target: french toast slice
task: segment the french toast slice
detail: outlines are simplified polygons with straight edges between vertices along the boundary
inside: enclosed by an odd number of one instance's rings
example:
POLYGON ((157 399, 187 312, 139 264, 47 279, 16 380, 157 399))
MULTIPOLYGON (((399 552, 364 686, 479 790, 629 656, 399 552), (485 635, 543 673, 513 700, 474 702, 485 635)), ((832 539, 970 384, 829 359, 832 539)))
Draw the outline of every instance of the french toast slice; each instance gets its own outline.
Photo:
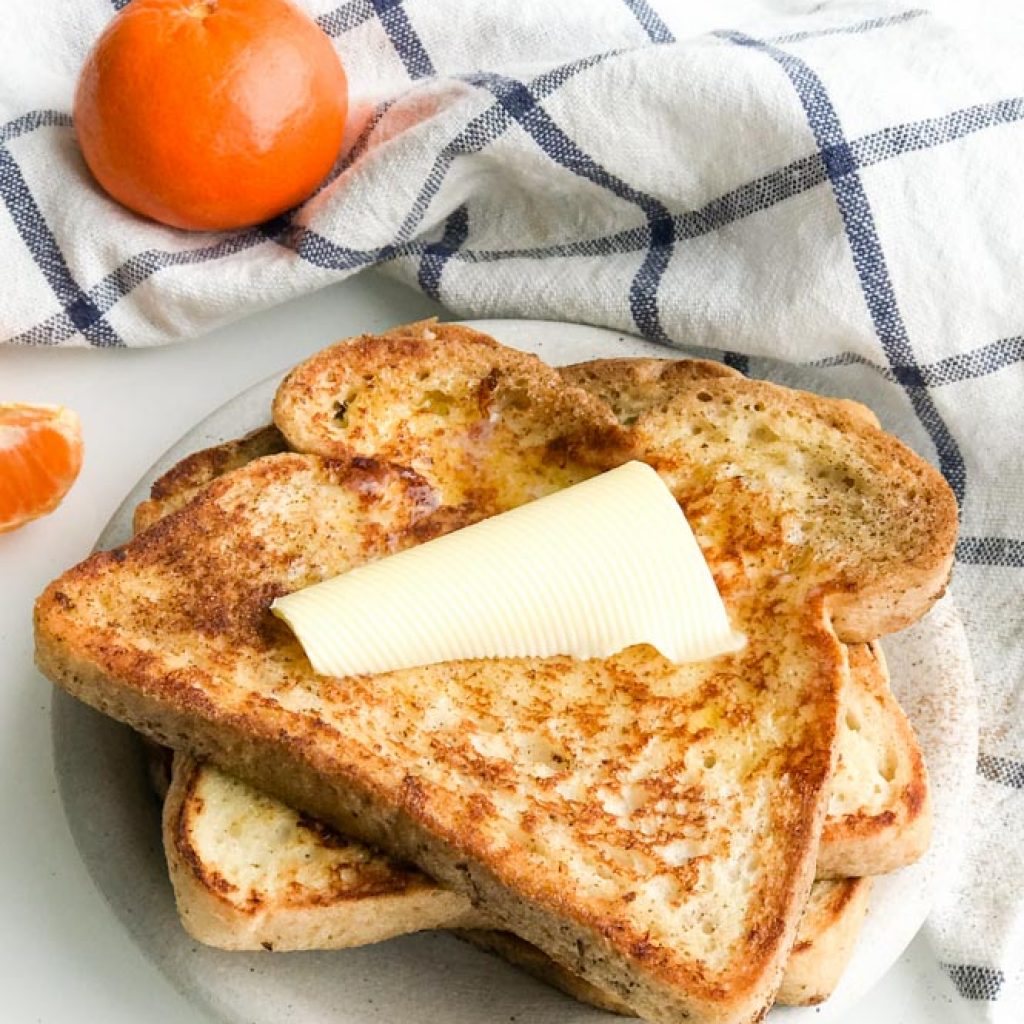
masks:
POLYGON ((437 488, 441 500, 448 505, 468 504, 484 514, 505 510, 561 488, 627 459, 625 437, 608 406, 582 389, 568 387, 557 371, 531 354, 503 347, 490 337, 465 326, 428 320, 391 331, 384 344, 375 336, 362 336, 325 349, 290 371, 278 389, 273 402, 273 419, 292 450, 343 459, 364 456, 391 461, 415 470, 437 488))
MULTIPOLYGON (((177 752, 163 809, 163 843, 183 928, 197 941, 227 950, 323 950, 365 945, 399 935, 435 928, 450 929, 477 946, 494 953, 583 1002, 622 1013, 630 1012, 622 1001, 578 977, 512 933, 494 931, 466 897, 442 890, 422 875, 298 812, 213 767, 177 752)), ((864 911, 868 879, 816 880, 800 923, 776 1002, 801 1004, 827 998, 848 961, 864 911)))
POLYGON ((702 359, 667 359, 636 357, 617 358, 611 357, 558 367, 558 371, 563 380, 597 397, 612 409, 619 423, 626 427, 633 427, 642 412, 673 396, 680 390, 703 380, 719 378, 742 378, 743 374, 723 363, 702 359))
MULTIPOLYGON (((837 764, 831 785, 829 806, 819 848, 816 870, 817 878, 837 878, 888 873, 917 860, 927 847, 931 829, 931 801, 925 762, 911 724, 891 692, 883 655, 878 645, 853 645, 849 651, 850 677, 843 698, 845 710, 840 720, 837 764)), ((283 439, 272 425, 235 440, 194 453, 153 483, 152 496, 136 508, 135 521, 137 532, 180 507, 220 475, 266 453, 268 443, 284 445, 283 439)), ((601 397, 614 402, 617 417, 625 406, 637 413, 650 405, 649 369, 672 370, 673 393, 691 382, 721 375, 713 362, 691 361, 608 359, 561 369, 581 378, 581 387, 598 378, 609 390, 601 397), (629 406, 620 403, 618 396, 625 392, 628 385, 629 406)), ((255 934, 249 914, 242 915, 240 929, 255 934)), ((268 920, 272 903, 261 903, 261 915, 268 920)), ((210 766, 193 766, 195 773, 214 772, 210 766)), ((331 902, 325 893, 321 906, 331 902)))
POLYGON ((163 837, 169 872, 183 926, 196 940, 224 949, 332 949, 366 945, 410 932, 447 927, 486 928, 487 922, 464 896, 442 889, 416 870, 343 836, 220 771, 200 764, 187 754, 176 753, 163 811, 163 837))
MULTIPOLYGON (((446 894, 447 900, 429 900, 423 891, 427 880, 411 885, 412 872, 401 866, 389 877, 386 858, 211 767, 179 754, 175 759, 175 786, 165 805, 165 850, 183 924, 195 939, 225 949, 323 949, 365 944, 398 934, 436 927, 481 928, 479 917, 464 898, 446 894)), ((190 456, 154 483, 152 498, 137 509, 136 522, 142 528, 179 507, 219 475, 267 452, 267 440, 284 445, 273 426, 190 456)), ((500 955, 576 997, 605 1008, 622 1009, 624 1004, 565 970, 509 932, 462 931, 469 940, 500 955)), ((632 401, 637 409, 649 404, 652 393, 636 371, 652 365, 663 384, 669 368, 676 387, 719 374, 718 365, 704 361, 602 360, 561 371, 588 371, 584 386, 599 378, 616 389, 624 377, 638 385, 632 401)), ((820 914, 801 918, 795 949, 801 950, 801 975, 837 980, 851 948, 838 949, 829 939, 836 930, 837 913, 826 922, 820 914)), ((862 756, 845 771, 846 816, 859 810, 849 805, 849 791, 872 785, 873 775, 859 781, 855 773, 866 766, 862 756)), ((787 969, 777 1002, 802 991, 787 969)), ((864 658, 851 653, 850 689, 856 691, 864 658)), ((835 883, 821 882, 812 887, 810 905, 819 903, 818 890, 835 891, 835 883)), ((840 736, 837 778, 844 770, 844 738, 840 736)), ((861 734, 880 724, 878 714, 857 728, 861 734)), ((873 657, 866 659, 870 671, 885 671, 873 657)), ((833 814, 826 819, 825 835, 838 824, 833 814)), ((855 915, 857 900, 842 903, 855 915)), ((875 737, 879 750, 885 746, 885 735, 875 737)), ((818 998, 826 996, 821 980, 816 990, 818 998)))
MULTIPOLYGON (((64 681, 102 706, 168 743, 217 754, 255 782, 365 838, 389 846, 393 852, 408 851, 429 873, 447 873, 448 886, 466 892, 464 879, 470 856, 484 859, 472 845, 481 841, 471 821, 496 821, 484 801, 515 786, 515 777, 505 767, 496 777, 470 740, 498 735, 498 725, 513 716, 514 707, 508 699, 499 709, 483 698, 494 691, 507 695, 545 720, 563 723, 568 736, 580 735, 576 706, 566 703, 566 695, 597 692, 597 705, 615 704, 610 698, 629 679, 630 689, 646 699, 660 679, 641 676, 648 659, 632 666, 628 657, 604 668, 600 675, 589 669, 583 679, 571 663, 506 666, 496 674, 494 666, 448 666, 447 679, 426 687, 432 703, 423 706, 424 673, 402 680, 397 678, 366 680, 330 681, 303 678, 302 654, 284 637, 275 645, 260 621, 267 597, 284 586, 303 545, 293 543, 296 537, 310 538, 318 523, 344 522, 350 535, 355 527, 352 508, 328 503, 326 469, 300 456, 285 455, 264 459, 224 477, 197 500, 118 552, 96 559, 81 570, 83 587, 66 577, 52 594, 51 608, 41 608, 41 636, 75 649, 85 639, 85 651, 72 662, 63 660, 64 681), (448 796, 442 782, 456 774, 453 810, 465 807, 449 841, 460 857, 453 865, 444 846, 432 846, 431 832, 412 825, 418 807, 437 806, 448 796), (268 579, 266 548, 260 550, 258 563, 245 556, 255 535, 266 545, 265 513, 243 530, 238 517, 262 506, 300 514, 312 501, 319 513, 307 519, 290 517, 273 532, 279 540, 268 563, 283 575, 268 579), (334 767, 341 769, 344 802, 332 810, 312 771, 307 770, 291 738, 305 750, 325 759, 321 764, 325 783, 334 767), (324 743, 328 735, 345 726, 348 713, 365 709, 372 738, 356 746, 355 736, 347 734, 344 743, 324 743), (222 546, 227 522, 246 540, 223 552, 232 568, 225 574, 209 549, 197 550, 203 537, 216 536, 222 546), (440 722, 437 751, 415 738, 386 749, 385 745, 403 739, 424 714, 440 722), (370 781, 351 760, 376 772, 398 805, 394 814, 384 816, 376 808, 370 781), (381 683, 386 681, 388 707, 400 702, 410 712, 397 729, 390 715, 384 715, 385 730, 373 730, 374 719, 384 710, 373 697, 381 683), (68 637, 49 616, 52 608, 74 613, 76 623, 91 619, 90 638, 68 637), (427 779, 406 766, 423 764, 431 752, 436 758, 447 750, 459 755, 460 764, 445 757, 445 772, 427 779), (477 800, 464 805, 458 797, 479 772, 487 772, 487 792, 471 789, 477 800), (212 605, 211 597, 231 586, 244 586, 246 591, 234 594, 226 608, 212 605), (113 567, 129 566, 136 586, 129 589, 126 580, 113 580, 113 567), (166 574, 161 567, 169 558, 177 563, 177 573, 166 574), (157 658, 171 670, 151 672, 149 667, 157 658), (294 488, 286 488, 285 472, 299 476, 294 488), (211 611, 215 626, 210 637, 195 634, 209 627, 211 611), (254 652, 237 665, 239 648, 254 652), (524 687, 522 678, 532 670, 537 677, 524 687), (144 629, 139 617, 157 615, 144 629), (136 688, 129 681, 141 675, 146 682, 136 688), (437 798, 426 796, 428 786, 437 786, 437 798), (201 568, 204 580, 198 589, 195 578, 201 568), (388 754, 374 757, 378 743, 388 754), (395 839, 404 835, 406 841, 397 849, 395 839), (478 676, 485 689, 473 685, 478 676), (450 704, 439 699, 447 691, 450 704), (102 670, 91 667, 103 661, 102 670)), ((573 773, 558 781, 580 786, 578 801, 588 808, 582 826, 593 816, 600 830, 593 840, 577 841, 571 834, 566 837, 568 852, 578 848, 588 854, 578 882, 598 888, 590 899, 610 916, 618 894, 640 891, 645 903, 683 900, 677 879, 678 870, 657 870, 659 863, 624 864, 627 836, 616 836, 619 819, 602 806, 601 793, 624 800, 623 785, 631 800, 637 784, 601 773, 593 784, 573 773), (599 900, 605 886, 610 895, 599 900)), ((738 787, 736 805, 717 808, 718 834, 707 836, 711 842, 733 841, 732 849, 742 848, 744 859, 773 844, 763 836, 804 840, 808 833, 806 883, 809 887, 815 821, 807 822, 794 798, 773 785, 772 808, 787 807, 786 825, 762 821, 768 811, 767 796, 756 805, 745 788, 743 804, 762 813, 748 825, 742 820, 738 787), (740 847, 741 837, 751 837, 740 847)), ((527 833, 505 848, 512 863, 504 866, 505 872, 520 869, 519 886, 572 863, 563 853, 538 852, 525 844, 527 833)), ((553 941, 547 929, 533 928, 526 914, 516 920, 496 894, 469 891, 501 924, 545 941, 571 963, 563 947, 553 941)), ((831 768, 831 735, 826 733, 824 743, 800 742, 801 793, 810 770, 820 793, 831 768), (817 753, 821 764, 807 766, 808 753, 817 753)), ((801 687, 800 716, 808 715, 808 701, 832 703, 830 682, 841 666, 836 648, 823 644, 820 656, 824 671, 814 673, 814 694, 801 687)), ((743 929, 748 916, 724 913, 732 891, 719 892, 709 884, 703 917, 710 929, 743 929)), ((621 763, 626 742, 636 742, 632 725, 623 736, 618 721, 616 730, 600 737, 600 748, 621 763)), ((583 922, 574 924, 572 944, 593 942, 600 957, 623 956, 613 946, 607 953, 596 928, 589 935, 583 922)), ((567 763, 586 765, 588 772, 601 772, 599 761, 575 743, 561 755, 567 763)), ((379 530, 359 536, 360 548, 399 530, 400 523, 387 520, 377 508, 379 530)), ((795 908, 779 907, 780 897, 762 889, 757 903, 770 902, 781 933, 795 908)), ((663 826, 653 806, 655 834, 684 835, 684 819, 675 813, 663 826)), ((777 848, 771 858, 772 879, 787 868, 787 860, 777 848)), ((826 717, 811 713, 811 720, 818 730, 834 726, 834 706, 826 717)), ((53 648, 45 638, 39 659, 50 671, 54 671, 53 648)), ((648 721, 661 712, 660 703, 642 700, 648 721)), ((324 566, 331 573, 346 569, 346 562, 336 556, 324 566)), ((477 870, 467 876, 474 886, 487 886, 489 879, 477 870)), ((653 1000, 639 1010, 654 1017, 665 1004, 653 1000)), ((345 542, 340 534, 320 556, 328 558, 345 542)), ((776 981, 772 977, 755 998, 769 1000, 776 981)), ((680 709, 668 735, 677 735, 686 720, 680 709)), ((669 791, 674 803, 683 803, 688 793, 682 789, 669 791)), ((686 1014, 693 1007, 692 982, 687 985, 686 1014)), ((728 690, 738 690, 744 674, 738 670, 728 690)), ((533 899, 552 901, 556 894, 541 890, 533 899)), ((693 794, 694 812, 701 812, 706 801, 693 794)), ((344 490, 361 496, 369 489, 361 484, 344 490)), ((745 940, 730 937, 729 946, 748 948, 745 940)), ((640 920, 665 919, 644 909, 640 920)), ((717 1011, 722 1000, 712 996, 704 999, 717 1011)), ((760 860, 749 865, 755 878, 761 873, 760 860)), ((634 969, 627 959, 626 992, 634 969)), ((801 904, 807 893, 789 886, 801 904)), ((785 734, 802 736, 802 730, 787 726, 785 734)), ((678 708, 682 704, 673 692, 669 703, 678 708)), ((667 741, 657 734, 651 737, 664 747, 667 741)), ((740 900, 744 893, 740 875, 737 879, 740 900)), ((297 583, 309 580, 305 567, 297 583)), ((717 863, 726 852, 706 858, 717 863)), ((804 664, 803 656, 794 659, 794 667, 804 664)), ((701 709, 708 708, 708 700, 700 698, 701 709)), ((577 821, 573 810, 564 816, 577 821)), ((728 707, 712 709, 717 716, 728 707)), ((774 641, 766 647, 779 651, 774 641)))
MULTIPOLYGON (((745 378, 741 372, 723 363, 711 360, 638 357, 610 357, 559 367, 559 373, 565 381, 587 391, 608 404, 622 426, 633 427, 642 413, 667 401, 680 391, 704 380, 723 378, 745 378)), ((881 427, 877 416, 866 406, 851 399, 817 396, 819 401, 826 402, 876 428, 881 427)))
MULTIPOLYGON (((457 664, 373 678, 331 680, 313 676, 293 640, 265 618, 269 598, 424 538, 598 468, 618 444, 588 443, 609 430, 599 421, 575 432, 539 411, 523 479, 495 487, 477 505, 464 493, 458 508, 435 508, 445 465, 429 459, 470 438, 485 453, 487 440, 469 429, 489 417, 477 365, 467 366, 453 430, 406 431, 405 454, 435 478, 430 482, 361 456, 345 463, 298 455, 275 455, 229 473, 181 510, 119 550, 95 556, 51 585, 37 604, 38 662, 60 685, 167 743, 194 748, 296 805, 418 864, 450 887, 468 894, 491 917, 654 1020, 744 1020, 760 1012, 772 998, 810 882, 832 764, 845 656, 828 624, 829 605, 874 637, 896 619, 921 615, 944 581, 951 555, 948 491, 922 510, 891 498, 909 475, 934 499, 934 484, 909 452, 877 432, 838 426, 783 389, 738 396, 734 415, 748 431, 800 419, 807 472, 775 477, 755 461, 741 480, 733 470, 748 455, 736 444, 701 452, 635 431, 628 445, 662 472, 696 528, 736 624, 749 638, 745 651, 697 666, 671 667, 641 648, 587 664, 560 658, 457 664), (855 600, 884 584, 901 596, 897 607, 855 600), (820 508, 841 518, 842 552, 821 525, 820 508), (743 721, 743 743, 728 743, 717 726, 743 721), (880 530, 913 554, 910 563, 877 538, 880 530), (873 473, 885 479, 855 490, 843 481, 873 473), (928 529, 931 548, 913 534, 928 529)), ((338 383, 375 377, 365 345, 334 352, 338 383)), ((700 396, 673 423, 696 424, 709 412, 700 396)), ((385 419, 394 382, 373 397, 385 419)), ((517 475, 515 459, 499 448, 504 477, 517 475)), ((727 406, 724 382, 708 382, 727 406)), ((530 408, 513 410, 522 425, 530 408)))
POLYGON ((831 784, 828 811, 819 848, 817 874, 820 879, 883 874, 918 860, 929 846, 932 826, 931 796, 924 757, 911 724, 890 689, 888 672, 880 644, 852 644, 848 650, 850 673, 839 730, 837 766, 831 784))
POLYGON ((939 471, 873 424, 859 404, 806 394, 795 404, 790 390, 758 380, 718 378, 680 392, 641 412, 631 431, 635 443, 674 491, 687 493, 682 501, 689 519, 706 526, 707 532, 697 536, 705 550, 715 553, 716 580, 728 589, 730 579, 748 579, 751 547, 763 558, 758 567, 782 579, 800 571, 826 588, 829 619, 838 637, 847 643, 868 642, 912 624, 944 592, 950 576, 958 519, 955 501, 939 471), (722 499, 738 501, 746 510, 746 529, 739 538, 720 510, 722 499))

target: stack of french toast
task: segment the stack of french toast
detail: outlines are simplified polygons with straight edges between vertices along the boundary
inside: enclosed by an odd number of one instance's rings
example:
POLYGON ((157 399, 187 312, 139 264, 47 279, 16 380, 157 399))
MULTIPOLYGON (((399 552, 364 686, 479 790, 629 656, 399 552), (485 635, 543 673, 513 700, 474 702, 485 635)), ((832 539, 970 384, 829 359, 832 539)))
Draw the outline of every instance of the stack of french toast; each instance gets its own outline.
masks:
POLYGON ((946 588, 958 524, 954 499, 939 473, 881 428, 866 407, 750 380, 724 366, 699 360, 607 359, 557 369, 466 327, 430 321, 339 343, 301 363, 279 384, 267 428, 188 457, 159 479, 135 514, 135 538, 119 548, 94 555, 53 582, 36 603, 37 661, 54 683, 173 751, 163 813, 165 851, 183 925, 196 939, 225 949, 327 949, 357 946, 424 929, 450 929, 590 1004, 653 1021, 728 1024, 758 1020, 773 1003, 806 1004, 826 999, 840 979, 867 909, 871 879, 917 860, 930 840, 928 772, 912 728, 891 692, 879 638, 918 620, 946 588), (571 486, 634 459, 652 465, 686 514, 744 647, 737 652, 678 666, 642 644, 606 658, 488 658, 344 678, 316 675, 294 635, 269 611, 273 599, 571 486))

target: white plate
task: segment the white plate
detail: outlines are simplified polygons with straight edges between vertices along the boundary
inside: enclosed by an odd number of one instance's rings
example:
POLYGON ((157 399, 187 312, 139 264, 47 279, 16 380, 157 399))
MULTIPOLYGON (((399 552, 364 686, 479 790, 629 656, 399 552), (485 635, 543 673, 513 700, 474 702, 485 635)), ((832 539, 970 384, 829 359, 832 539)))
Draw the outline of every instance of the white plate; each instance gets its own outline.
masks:
MULTIPOLYGON (((424 933, 361 949, 324 953, 226 953, 198 946, 182 931, 175 912, 160 845, 158 806, 148 787, 141 751, 133 733, 59 692, 53 707, 54 754, 61 796, 72 833, 88 870, 142 951, 182 990, 216 1019, 235 1024, 281 1024, 329 1021, 339 1024, 415 1024, 430 1019, 462 1024, 496 1021, 572 1024, 609 1019, 442 933, 424 933)), ((932 775, 936 831, 930 853, 915 866, 877 881, 860 943, 837 993, 819 1009, 774 1011, 771 1019, 788 1024, 832 1021, 870 988, 894 963, 920 926, 955 857, 974 761, 974 689, 965 637, 957 612, 947 597, 916 627, 885 641, 895 691, 915 725, 932 775)), ((132 509, 147 495, 152 480, 189 452, 239 435, 268 421, 276 377, 257 384, 230 401, 182 437, 139 482, 105 529, 98 546, 111 547, 129 536, 132 509)), ((554 365, 611 355, 666 355, 663 347, 604 329, 537 321, 474 321, 504 343, 531 350, 554 365)), ((792 367, 783 369, 787 383, 825 392, 830 384, 807 370, 796 376, 792 367)))

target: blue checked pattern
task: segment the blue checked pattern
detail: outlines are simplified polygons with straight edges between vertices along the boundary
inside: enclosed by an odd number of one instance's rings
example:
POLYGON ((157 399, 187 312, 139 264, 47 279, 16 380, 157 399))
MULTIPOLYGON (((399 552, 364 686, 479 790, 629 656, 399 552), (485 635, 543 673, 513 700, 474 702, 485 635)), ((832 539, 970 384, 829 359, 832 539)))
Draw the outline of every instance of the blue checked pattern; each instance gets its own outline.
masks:
MULTIPOLYGON (((1024 245, 1024 74, 1019 27, 976 19, 969 37, 920 6, 825 3, 808 16, 768 18, 750 2, 750 28, 660 0, 517 1, 470 5, 444 0, 303 0, 345 60, 361 104, 351 140, 315 201, 256 229, 194 237, 136 220, 99 194, 75 153, 70 114, 36 98, 29 82, 0 101, 0 233, 11 288, 0 299, 3 339, 17 344, 111 346, 159 344, 203 330, 228 315, 381 264, 464 315, 561 317, 632 331, 665 343, 703 346, 744 372, 767 377, 805 372, 873 405, 887 423, 939 465, 957 496, 963 521, 954 581, 988 702, 983 705, 973 852, 979 866, 997 843, 1024 845, 1024 724, 1007 727, 1007 709, 1024 709, 1024 640, 1004 623, 1024 603, 1024 293, 1018 279, 1024 245), (995 815, 1011 823, 1003 838, 989 833, 995 815)), ((1008 937, 996 934, 979 946, 957 937, 976 933, 994 896, 967 882, 937 913, 932 930, 948 973, 963 999, 988 1019, 1009 1021, 1024 1000, 1019 963, 1007 963, 1008 937)), ((5 12, 10 32, 20 19, 50 18, 54 36, 73 22, 33 0, 12 0, 5 12)), ((1024 864, 999 855, 1003 901, 1014 892, 1024 919, 1024 864)), ((74 0, 100 24, 129 0, 74 0)), ((82 40, 62 39, 61 51, 84 53, 82 40)))
MULTIPOLYGON (((723 34, 739 45, 757 48, 781 65, 796 90, 816 142, 843 221, 861 288, 874 328, 890 367, 914 367, 914 355, 897 301, 867 195, 835 110, 820 79, 806 62, 782 49, 736 32, 723 34)), ((949 429, 938 413, 928 392, 921 389, 908 389, 908 396, 936 447, 940 466, 960 503, 964 501, 966 484, 964 460, 949 429)), ((908 19, 874 19, 859 28, 879 29, 908 19)))

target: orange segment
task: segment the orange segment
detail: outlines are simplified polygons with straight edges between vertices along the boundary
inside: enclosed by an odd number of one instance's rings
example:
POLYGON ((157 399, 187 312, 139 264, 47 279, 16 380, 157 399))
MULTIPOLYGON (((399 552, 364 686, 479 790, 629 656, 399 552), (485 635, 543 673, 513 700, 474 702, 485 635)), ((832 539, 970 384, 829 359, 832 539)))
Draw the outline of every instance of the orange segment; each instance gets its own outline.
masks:
POLYGON ((19 403, 0 403, 0 533, 12 530, 55 509, 73 484, 81 467, 83 448, 81 425, 76 413, 62 406, 19 403))

